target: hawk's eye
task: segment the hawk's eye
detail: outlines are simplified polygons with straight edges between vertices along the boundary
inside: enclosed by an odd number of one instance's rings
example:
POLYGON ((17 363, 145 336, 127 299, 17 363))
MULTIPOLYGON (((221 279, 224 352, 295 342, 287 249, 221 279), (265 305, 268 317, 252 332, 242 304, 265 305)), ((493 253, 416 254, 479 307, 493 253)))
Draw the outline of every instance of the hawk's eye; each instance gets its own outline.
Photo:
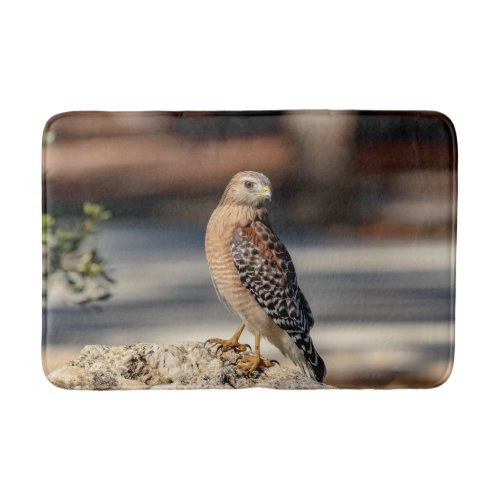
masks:
POLYGON ((245 181, 245 183, 244 184, 247 189, 250 189, 254 187, 255 183, 251 181, 245 181))

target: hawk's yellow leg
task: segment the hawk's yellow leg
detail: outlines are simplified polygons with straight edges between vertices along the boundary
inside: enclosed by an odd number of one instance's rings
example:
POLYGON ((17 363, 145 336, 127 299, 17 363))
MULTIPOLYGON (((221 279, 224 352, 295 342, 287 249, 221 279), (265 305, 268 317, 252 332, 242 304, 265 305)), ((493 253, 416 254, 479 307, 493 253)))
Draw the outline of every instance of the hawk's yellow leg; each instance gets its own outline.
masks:
POLYGON ((273 361, 268 359, 260 357, 260 331, 257 330, 255 334, 255 350, 253 355, 251 356, 241 358, 237 363, 237 368, 246 371, 253 371, 257 370, 260 366, 269 367, 273 365, 273 361))
POLYGON ((219 344, 223 353, 231 349, 235 349, 241 352, 245 351, 249 347, 245 344, 240 344, 239 339, 245 327, 243 322, 231 338, 227 340, 216 338, 212 338, 207 342, 214 344, 219 344))

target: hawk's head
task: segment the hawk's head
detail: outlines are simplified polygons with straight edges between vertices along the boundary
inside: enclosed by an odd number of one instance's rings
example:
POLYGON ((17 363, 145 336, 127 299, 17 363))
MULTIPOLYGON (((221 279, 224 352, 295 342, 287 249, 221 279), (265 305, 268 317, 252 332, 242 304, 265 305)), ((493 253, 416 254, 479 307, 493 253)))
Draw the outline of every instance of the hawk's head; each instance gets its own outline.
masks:
POLYGON ((245 205, 249 205, 257 207, 261 206, 265 201, 271 201, 271 182, 264 174, 251 171, 245 171, 235 174, 229 183, 224 193, 223 200, 245 205))

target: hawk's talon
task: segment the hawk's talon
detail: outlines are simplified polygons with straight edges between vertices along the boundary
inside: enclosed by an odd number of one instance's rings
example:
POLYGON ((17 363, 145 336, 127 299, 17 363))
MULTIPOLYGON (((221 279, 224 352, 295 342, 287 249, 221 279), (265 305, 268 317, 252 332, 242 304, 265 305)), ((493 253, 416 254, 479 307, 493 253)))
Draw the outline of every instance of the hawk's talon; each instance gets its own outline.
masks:
POLYGON ((228 339, 230 340, 225 340, 217 338, 211 338, 205 342, 213 345, 217 345, 216 354, 220 351, 223 353, 232 350, 242 352, 246 351, 246 350, 251 347, 246 344, 241 344, 234 338, 228 339))
POLYGON ((258 371, 261 366, 267 368, 273 366, 273 361, 262 357, 258 354, 255 355, 241 358, 236 364, 236 367, 241 370, 249 372, 258 371))

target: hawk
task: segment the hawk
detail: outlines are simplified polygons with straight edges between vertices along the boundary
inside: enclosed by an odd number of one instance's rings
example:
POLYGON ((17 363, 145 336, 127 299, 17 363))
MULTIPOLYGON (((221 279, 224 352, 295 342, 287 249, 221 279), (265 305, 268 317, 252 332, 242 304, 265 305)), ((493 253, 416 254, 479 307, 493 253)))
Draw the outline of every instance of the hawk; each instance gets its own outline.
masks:
POLYGON ((229 340, 215 338, 208 341, 221 345, 223 350, 236 349, 244 352, 248 346, 238 343, 245 326, 255 335, 255 349, 253 355, 242 358, 238 363, 238 368, 248 371, 258 370, 260 366, 270 367, 273 362, 260 356, 260 340, 263 335, 307 375, 321 383, 326 375, 325 364, 315 349, 309 332, 315 323, 311 309, 299 286, 293 262, 285 246, 274 232, 270 224, 266 206, 271 200, 271 184, 268 178, 261 173, 246 171, 236 174, 229 182, 207 225, 205 241, 205 249, 212 281, 219 299, 241 319, 241 325, 229 340))

